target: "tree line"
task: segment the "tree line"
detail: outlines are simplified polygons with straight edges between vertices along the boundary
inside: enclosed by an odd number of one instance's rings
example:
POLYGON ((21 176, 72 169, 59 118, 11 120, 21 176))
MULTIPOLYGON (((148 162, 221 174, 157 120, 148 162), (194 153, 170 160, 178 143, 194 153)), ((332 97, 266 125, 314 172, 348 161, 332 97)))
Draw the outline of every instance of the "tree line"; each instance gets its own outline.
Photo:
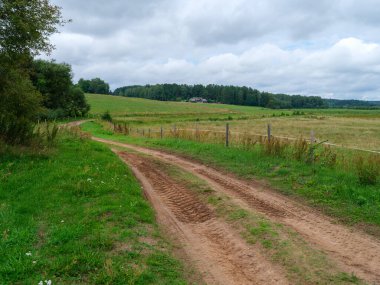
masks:
POLYGON ((210 102, 236 105, 257 106, 275 109, 308 108, 347 108, 370 109, 376 109, 380 108, 380 101, 347 100, 331 99, 324 99, 318 96, 304 96, 298 95, 276 94, 265 92, 260 92, 259 90, 248 87, 227 86, 210 84, 205 86, 201 85, 158 84, 157 84, 155 85, 147 85, 143 86, 137 85, 128 86, 117 88, 113 93, 114 95, 130 97, 134 97, 165 101, 187 101, 191 98, 198 97, 206 99, 210 102))
POLYGON ((83 91, 73 85, 71 67, 67 64, 59 64, 53 61, 35 60, 35 57, 42 53, 49 54, 54 48, 49 40, 49 36, 57 32, 59 27, 68 22, 62 19, 60 7, 53 5, 47 0, 0 0, 0 140, 10 144, 24 144, 29 142, 34 135, 34 127, 37 121, 44 118, 53 118, 67 116, 83 116, 88 112, 89 107, 85 100, 83 91))
POLYGON ((78 82, 78 87, 82 89, 85 93, 100 94, 111 94, 110 85, 103 80, 99 78, 95 78, 88 80, 81 78, 78 82))
POLYGON ((260 92, 259 90, 248 87, 227 86, 219 85, 189 85, 167 84, 155 84, 157 85, 133 86, 127 86, 115 89, 114 95, 143 98, 164 101, 186 101, 194 97, 200 97, 206 99, 210 102, 236 105, 257 106, 275 109, 290 108, 323 108, 327 107, 326 103, 321 97, 313 96, 307 96, 279 94, 275 94, 267 92, 260 92))

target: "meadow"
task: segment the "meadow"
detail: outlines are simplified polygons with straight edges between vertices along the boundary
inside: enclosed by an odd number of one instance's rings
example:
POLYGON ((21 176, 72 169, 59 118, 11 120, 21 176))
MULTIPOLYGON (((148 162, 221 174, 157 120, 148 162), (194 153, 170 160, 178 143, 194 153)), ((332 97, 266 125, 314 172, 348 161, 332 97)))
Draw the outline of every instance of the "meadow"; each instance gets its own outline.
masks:
MULTIPOLYGON (((102 111, 109 110, 114 118, 115 124, 100 121, 84 123, 83 129, 95 136, 173 151, 225 170, 247 179, 261 180, 285 194, 301 200, 348 224, 356 224, 368 232, 380 237, 380 193, 379 164, 380 158, 378 154, 340 148, 318 146, 314 151, 314 162, 309 161, 310 145, 303 143, 299 136, 310 137, 310 130, 315 130, 317 138, 324 139, 328 138, 329 142, 375 150, 379 150, 380 142, 380 117, 379 110, 313 110, 275 110, 214 104, 171 103, 150 101, 149 104, 158 103, 152 115, 142 106, 148 101, 143 99, 117 98, 118 102, 127 105, 130 101, 139 105, 138 109, 144 111, 144 116, 137 114, 120 116, 119 111, 114 114, 110 104, 105 104, 102 111), (272 125, 273 135, 291 136, 299 140, 284 141, 274 139, 270 145, 265 137, 268 122, 272 125), (226 122, 231 126, 231 145, 227 149, 224 144, 226 122), (180 108, 174 108, 168 114, 168 106, 174 104, 192 107, 192 112, 182 113, 180 108), (260 133, 264 136, 256 141, 249 139, 243 134, 260 133), (197 128, 217 131, 218 137, 209 132, 195 132, 197 128), (234 138, 234 132, 243 133, 239 145, 234 138), (206 111, 221 108, 227 111, 217 114, 206 111), (162 125, 164 132, 162 139, 159 130, 162 125), (191 130, 184 133, 181 128, 191 130), (116 124, 122 129, 114 129, 116 124), (157 109, 161 105, 166 107, 157 109)), ((114 97, 106 97, 102 100, 114 100, 114 97)), ((93 95, 87 95, 90 101, 93 95)))
POLYGON ((267 135, 267 125, 271 124, 273 136, 288 137, 294 139, 301 137, 309 139, 312 130, 315 134, 315 138, 319 141, 323 141, 345 147, 376 151, 380 151, 380 110, 332 109, 275 110, 255 107, 215 104, 198 104, 182 102, 165 102, 134 98, 87 94, 87 99, 92 107, 91 114, 98 116, 107 111, 111 113, 115 121, 125 123, 130 127, 148 130, 150 129, 158 132, 161 126, 167 131, 172 130, 174 126, 178 129, 195 129, 224 133, 226 124, 229 123, 232 137, 235 133, 251 134, 267 135))

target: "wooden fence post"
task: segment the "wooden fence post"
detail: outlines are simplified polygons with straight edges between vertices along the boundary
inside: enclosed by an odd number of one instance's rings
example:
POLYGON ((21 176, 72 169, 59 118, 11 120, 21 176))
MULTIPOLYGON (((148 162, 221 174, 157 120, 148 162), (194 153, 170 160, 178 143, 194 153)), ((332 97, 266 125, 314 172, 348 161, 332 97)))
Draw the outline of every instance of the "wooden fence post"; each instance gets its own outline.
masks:
POLYGON ((151 129, 149 127, 148 134, 148 138, 152 137, 151 136, 151 129))
POLYGON ((160 136, 162 140, 163 137, 163 128, 161 125, 160 132, 160 136))
POLYGON ((226 123, 226 143, 225 141, 226 147, 229 147, 229 123, 226 123))
POLYGON ((143 129, 142 132, 143 138, 145 135, 145 129, 143 129))
POLYGON ((268 143, 272 142, 271 141, 271 124, 268 124, 267 129, 268 143))
POLYGON ((200 136, 199 135, 199 127, 198 123, 196 123, 196 127, 195 136, 197 141, 199 141, 200 136))
POLYGON ((315 135, 313 130, 311 130, 310 137, 310 161, 312 165, 314 162, 314 147, 315 139, 315 135))

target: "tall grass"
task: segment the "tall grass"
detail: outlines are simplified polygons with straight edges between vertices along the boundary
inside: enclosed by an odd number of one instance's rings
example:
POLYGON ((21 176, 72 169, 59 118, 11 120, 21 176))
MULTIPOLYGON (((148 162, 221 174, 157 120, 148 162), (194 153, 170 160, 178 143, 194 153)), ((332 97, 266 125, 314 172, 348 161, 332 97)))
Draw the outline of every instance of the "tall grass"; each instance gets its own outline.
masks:
MULTIPOLYGON (((301 137, 293 141, 285 138, 279 138, 272 135, 269 140, 267 136, 253 135, 246 132, 244 133, 230 133, 229 140, 231 147, 241 148, 247 150, 251 150, 258 148, 266 155, 279 158, 295 160, 308 164, 316 164, 328 168, 340 167, 350 172, 354 172, 357 177, 359 182, 363 185, 375 185, 380 173, 380 155, 374 154, 362 154, 358 152, 339 150, 327 145, 320 143, 313 143, 301 137)), ((226 133, 220 131, 202 130, 197 127, 194 129, 181 129, 174 125, 170 128, 164 129, 162 134, 163 138, 168 138, 181 140, 194 141, 202 143, 225 144, 226 140, 226 133)), ((115 122, 113 126, 102 123, 106 128, 120 134, 129 135, 135 137, 143 137, 155 139, 161 138, 161 131, 156 129, 136 128, 132 128, 125 122, 115 122)))

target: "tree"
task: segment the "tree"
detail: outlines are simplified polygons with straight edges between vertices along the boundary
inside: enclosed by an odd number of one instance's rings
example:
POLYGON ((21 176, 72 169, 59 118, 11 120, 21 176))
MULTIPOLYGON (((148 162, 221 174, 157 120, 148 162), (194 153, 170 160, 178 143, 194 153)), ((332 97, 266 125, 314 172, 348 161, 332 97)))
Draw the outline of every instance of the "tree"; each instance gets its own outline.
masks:
POLYGON ((50 4, 48 0, 0 0, 0 52, 7 54, 11 57, 18 57, 22 55, 34 56, 40 54, 41 52, 50 53, 54 47, 49 40, 49 36, 57 32, 57 26, 62 25, 66 22, 62 20, 60 7, 50 4))
POLYGON ((88 112, 89 108, 88 103, 87 105, 83 91, 78 87, 74 87, 72 80, 72 71, 70 65, 63 63, 59 64, 53 61, 37 60, 33 62, 33 70, 31 74, 31 78, 34 85, 42 95, 44 108, 45 107, 50 110, 48 118, 53 118, 67 116, 83 116, 88 112))
POLYGON ((110 94, 110 87, 108 83, 107 83, 103 80, 99 78, 95 78, 90 80, 86 80, 82 78, 78 81, 78 85, 85 93, 102 94, 110 94))
POLYGON ((20 144, 29 141, 32 136, 33 130, 33 122, 37 119, 37 115, 41 110, 41 104, 42 98, 40 93, 33 86, 27 75, 18 70, 4 64, 4 60, 0 66, 0 139, 11 144, 20 144))
POLYGON ((57 26, 64 24, 59 7, 50 4, 48 0, 0 0, 0 79, 1 83, 0 92, 0 137, 5 140, 11 143, 24 143, 28 140, 33 129, 33 122, 37 121, 37 116, 41 109, 41 95, 33 86, 29 77, 33 57, 41 53, 50 53, 54 47, 49 40, 49 36, 57 31, 57 26))

